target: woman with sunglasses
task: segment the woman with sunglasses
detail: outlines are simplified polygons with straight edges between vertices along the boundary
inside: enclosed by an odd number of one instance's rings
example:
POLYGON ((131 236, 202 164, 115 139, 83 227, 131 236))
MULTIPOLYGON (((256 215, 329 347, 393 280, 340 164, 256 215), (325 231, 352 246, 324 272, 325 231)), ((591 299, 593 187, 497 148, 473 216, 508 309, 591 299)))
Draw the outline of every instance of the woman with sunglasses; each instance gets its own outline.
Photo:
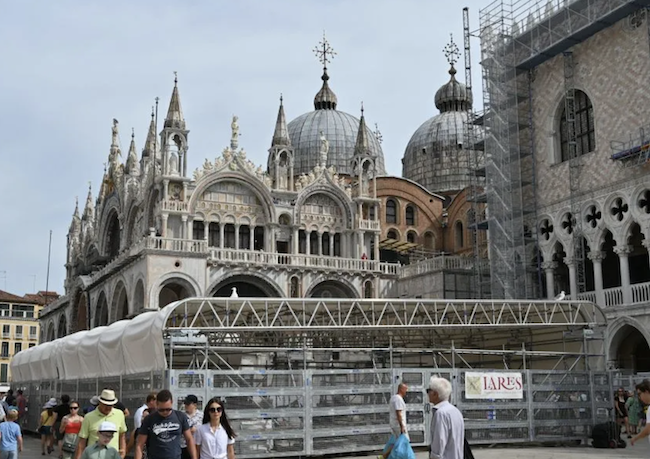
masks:
POLYGON ((63 434, 62 449, 62 455, 63 459, 70 459, 73 455, 76 449, 79 434, 83 420, 83 417, 79 414, 80 406, 78 402, 72 401, 69 406, 71 413, 63 417, 59 432, 63 434))
POLYGON ((217 398, 212 398, 207 403, 204 411, 203 424, 199 426, 195 434, 195 442, 199 459, 235 459, 234 445, 236 435, 229 423, 223 403, 217 398))

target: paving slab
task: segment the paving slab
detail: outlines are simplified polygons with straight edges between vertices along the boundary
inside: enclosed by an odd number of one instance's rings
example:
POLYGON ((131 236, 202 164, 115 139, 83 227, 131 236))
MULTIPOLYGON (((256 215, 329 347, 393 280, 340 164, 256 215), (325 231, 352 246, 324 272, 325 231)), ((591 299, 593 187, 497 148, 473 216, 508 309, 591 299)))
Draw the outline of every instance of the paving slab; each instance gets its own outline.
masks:
MULTIPOLYGON (((589 447, 539 447, 473 448, 475 459, 569 459, 610 458, 614 459, 623 458, 650 458, 650 443, 646 440, 623 449, 597 449, 589 447)), ((57 459, 56 452, 42 457, 40 446, 40 439, 27 433, 24 439, 24 451, 19 455, 19 459, 57 459)), ((372 459, 377 455, 351 456, 343 456, 337 455, 337 459, 372 459)), ((428 454, 425 449, 417 448, 416 453, 417 459, 428 459, 428 454)))

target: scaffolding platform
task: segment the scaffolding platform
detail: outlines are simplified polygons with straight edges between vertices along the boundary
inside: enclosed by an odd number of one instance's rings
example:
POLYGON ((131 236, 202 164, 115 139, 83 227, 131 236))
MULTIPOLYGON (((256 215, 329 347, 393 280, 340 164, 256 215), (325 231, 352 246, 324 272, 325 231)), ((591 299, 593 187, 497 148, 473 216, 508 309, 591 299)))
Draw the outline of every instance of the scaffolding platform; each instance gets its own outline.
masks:
POLYGON ((637 137, 632 137, 627 141, 610 141, 610 145, 612 152, 611 159, 615 161, 619 161, 626 167, 634 167, 643 165, 650 161, 650 125, 639 128, 639 133, 637 137))

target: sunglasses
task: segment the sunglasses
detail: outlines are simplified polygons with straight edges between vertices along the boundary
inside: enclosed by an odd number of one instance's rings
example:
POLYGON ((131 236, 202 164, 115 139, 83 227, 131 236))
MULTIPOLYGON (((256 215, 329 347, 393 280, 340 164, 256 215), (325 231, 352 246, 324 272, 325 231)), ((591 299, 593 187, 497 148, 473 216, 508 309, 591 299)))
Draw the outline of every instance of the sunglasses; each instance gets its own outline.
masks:
POLYGON ((163 412, 171 412, 172 410, 172 408, 161 408, 156 411, 163 412))
POLYGON ((79 407, 77 406, 71 406, 70 409, 73 410, 79 409, 79 407))
POLYGON ((210 407, 208 411, 211 413, 221 413, 223 412, 223 408, 221 407, 210 407))

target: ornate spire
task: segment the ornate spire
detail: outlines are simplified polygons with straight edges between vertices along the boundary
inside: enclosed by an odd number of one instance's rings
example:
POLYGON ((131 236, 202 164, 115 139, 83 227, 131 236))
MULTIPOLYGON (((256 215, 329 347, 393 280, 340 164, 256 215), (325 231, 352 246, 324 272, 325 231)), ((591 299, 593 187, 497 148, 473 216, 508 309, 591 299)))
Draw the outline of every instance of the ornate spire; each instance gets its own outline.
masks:
POLYGON ((81 220, 80 218, 78 204, 78 199, 76 196, 75 201, 75 209, 72 218, 71 227, 70 225, 69 233, 73 234, 79 232, 81 228, 80 225, 81 220))
POLYGON ((281 94, 280 99, 280 105, 279 109, 275 128, 272 140, 272 147, 277 146, 291 146, 291 142, 289 137, 287 125, 283 105, 283 98, 281 94))
POLYGON ((85 207, 82 218, 85 221, 92 219, 93 215, 93 208, 92 191, 91 184, 89 181, 89 188, 85 207))
POLYGON ((454 64, 459 61, 460 53, 458 47, 453 40, 453 35, 450 33, 450 41, 443 50, 444 54, 450 65, 449 73, 450 77, 450 81, 438 89, 435 96, 435 105, 441 112, 458 111, 466 111, 472 103, 472 95, 465 85, 457 81, 455 77, 456 71, 454 64))
POLYGON ((453 39, 453 34, 450 34, 450 41, 443 50, 445 56, 447 60, 450 65, 449 73, 453 78, 456 73, 454 66, 458 60, 460 56, 460 52, 458 47, 455 43, 453 39))
POLYGON ((174 72, 175 77, 174 80, 174 86, 168 110, 167 115, 164 122, 164 127, 168 128, 177 128, 185 130, 185 121, 183 116, 177 84, 177 72, 174 72))
POLYGON ((316 110, 327 109, 335 110, 337 105, 337 97, 329 87, 328 83, 329 77, 327 70, 327 65, 337 54, 330 45, 323 33, 323 40, 314 48, 314 52, 319 60, 323 65, 323 74, 321 78, 323 82, 323 86, 314 98, 314 105, 316 110))
POLYGON ((355 156, 371 156, 372 152, 370 148, 370 144, 368 136, 368 129, 365 122, 363 103, 361 105, 361 114, 359 126, 354 153, 355 156))
POLYGON ((139 168, 137 155, 135 142, 134 137, 134 131, 132 127, 131 141, 125 169, 125 173, 132 175, 139 175, 139 168))
POLYGON ((151 118, 150 124, 147 135, 144 147, 142 151, 142 157, 153 157, 156 150, 157 144, 155 117, 154 107, 152 107, 151 118))

